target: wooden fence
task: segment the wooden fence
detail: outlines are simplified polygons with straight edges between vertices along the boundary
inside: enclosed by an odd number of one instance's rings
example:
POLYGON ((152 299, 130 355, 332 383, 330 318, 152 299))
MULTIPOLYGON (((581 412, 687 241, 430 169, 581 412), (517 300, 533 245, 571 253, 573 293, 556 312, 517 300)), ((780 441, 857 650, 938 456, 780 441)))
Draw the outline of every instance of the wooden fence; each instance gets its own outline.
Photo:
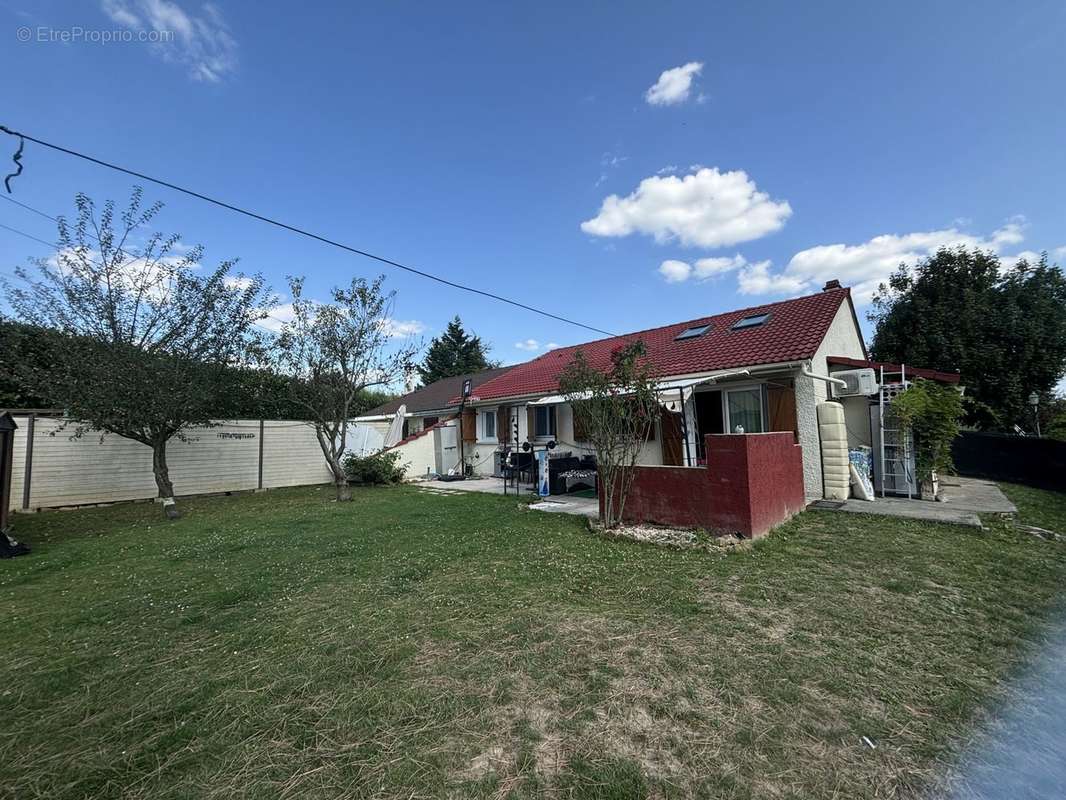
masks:
MULTIPOLYGON (((57 417, 12 413, 18 427, 14 440, 10 506, 15 511, 154 498, 157 492, 152 471, 152 453, 150 447, 110 434, 89 431, 74 439, 75 428, 57 417)), ((311 425, 299 421, 279 420, 235 420, 186 431, 186 441, 173 438, 166 449, 170 474, 177 496, 325 483, 332 480, 311 425)))

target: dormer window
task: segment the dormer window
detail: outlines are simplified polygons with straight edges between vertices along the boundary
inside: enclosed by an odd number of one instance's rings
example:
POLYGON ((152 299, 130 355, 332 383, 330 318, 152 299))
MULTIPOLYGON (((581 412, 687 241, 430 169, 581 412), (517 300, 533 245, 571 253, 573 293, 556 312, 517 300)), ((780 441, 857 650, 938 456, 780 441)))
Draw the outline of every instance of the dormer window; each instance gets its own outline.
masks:
POLYGON ((711 324, 706 324, 704 325, 694 326, 685 329, 675 337, 675 341, 696 338, 702 336, 711 329, 711 324))
POLYGON ((770 313, 765 313, 761 314, 753 315, 740 319, 731 326, 733 330, 739 330, 759 326, 765 323, 769 319, 770 313))

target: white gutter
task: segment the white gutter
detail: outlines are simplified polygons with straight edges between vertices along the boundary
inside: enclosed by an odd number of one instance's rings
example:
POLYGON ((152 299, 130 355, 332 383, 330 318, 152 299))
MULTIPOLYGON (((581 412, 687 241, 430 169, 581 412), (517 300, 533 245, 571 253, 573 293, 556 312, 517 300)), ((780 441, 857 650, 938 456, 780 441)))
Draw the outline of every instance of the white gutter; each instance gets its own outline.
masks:
POLYGON ((842 379, 819 375, 812 371, 809 363, 801 368, 801 374, 809 378, 820 380, 835 386, 847 388, 847 383, 842 379))

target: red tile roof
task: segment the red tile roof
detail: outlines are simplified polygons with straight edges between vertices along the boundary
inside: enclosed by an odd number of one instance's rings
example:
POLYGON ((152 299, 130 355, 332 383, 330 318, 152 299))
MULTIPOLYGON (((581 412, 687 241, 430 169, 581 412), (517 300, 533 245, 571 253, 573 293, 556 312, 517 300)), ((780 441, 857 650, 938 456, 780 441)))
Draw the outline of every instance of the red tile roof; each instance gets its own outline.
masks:
MULTIPOLYGON (((883 366, 887 372, 898 373, 901 369, 901 365, 885 362, 881 362, 837 356, 827 356, 827 364, 857 368, 871 368, 878 370, 883 366)), ((907 376, 914 376, 949 384, 959 384, 961 377, 959 373, 944 372, 937 370, 904 365, 907 376)))
POLYGON ((664 377, 782 362, 806 360, 815 354, 840 306, 851 294, 846 287, 785 301, 748 308, 554 350, 528 362, 513 367, 509 372, 478 387, 476 397, 483 400, 553 393, 558 390, 558 377, 580 348, 590 365, 603 369, 609 368, 612 354, 618 347, 639 339, 644 342, 653 374, 664 377), (732 331, 731 326, 740 319, 763 313, 771 315, 763 325, 732 331), (699 337, 677 341, 676 336, 687 328, 710 324, 712 329, 699 337))

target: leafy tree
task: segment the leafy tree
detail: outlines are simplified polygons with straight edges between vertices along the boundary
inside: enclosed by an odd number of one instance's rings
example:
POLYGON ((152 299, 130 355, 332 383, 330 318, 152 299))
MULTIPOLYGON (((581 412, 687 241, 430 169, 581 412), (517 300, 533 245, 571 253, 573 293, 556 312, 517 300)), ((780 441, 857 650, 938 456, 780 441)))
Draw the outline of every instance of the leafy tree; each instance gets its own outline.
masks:
POLYGON ((460 319, 457 315, 449 324, 442 335, 431 340, 425 359, 417 368, 423 385, 427 385, 445 378, 465 375, 498 366, 498 364, 487 359, 488 348, 479 337, 468 334, 462 324, 460 319))
POLYGON ((360 399, 370 388, 387 386, 402 379, 414 369, 413 359, 419 345, 410 342, 391 348, 387 324, 395 294, 382 292, 383 276, 369 282, 354 278, 348 288, 333 288, 330 303, 321 303, 303 297, 303 278, 290 278, 290 289, 293 300, 293 320, 282 328, 275 343, 280 369, 292 377, 290 399, 306 411, 306 418, 312 424, 325 459, 333 476, 338 500, 351 500, 351 493, 342 458, 347 448, 348 421, 358 412, 360 399))
POLYGON ((659 403, 644 355, 646 351, 640 340, 617 349, 612 355, 610 368, 606 371, 595 368, 587 362, 582 351, 578 350, 560 377, 560 391, 571 405, 576 422, 584 429, 586 438, 595 450, 600 481, 604 498, 601 521, 605 529, 612 529, 623 521, 626 498, 635 477, 634 465, 659 411, 659 403))
POLYGON ((1047 437, 1062 441, 1066 441, 1066 410, 1053 417, 1047 429, 1047 437))
POLYGON ((141 248, 132 244, 163 207, 159 202, 142 209, 142 190, 135 187, 127 208, 117 216, 111 200, 98 213, 91 199, 80 193, 76 196, 77 215, 73 222, 59 218, 57 252, 53 260, 38 259, 32 262, 36 269, 16 268, 20 285, 5 284, 8 300, 21 322, 63 335, 63 340, 50 349, 48 359, 19 359, 12 376, 19 386, 64 408, 72 419, 75 436, 94 430, 112 433, 151 446, 157 491, 168 516, 177 516, 166 455, 168 442, 193 425, 211 424, 223 402, 227 366, 247 361, 257 348, 254 323, 265 315, 259 310, 266 305, 261 277, 230 279, 231 260, 207 273, 201 272, 202 246, 184 250, 177 235, 150 234, 141 248))
POLYGON ((967 389, 967 421, 978 427, 1009 429, 1015 424, 1026 425, 1027 397, 1032 392, 1047 393, 1066 370, 1066 278, 1058 267, 1049 265, 1046 254, 1034 265, 1022 260, 1005 271, 995 254, 962 248, 942 249, 910 270, 903 265, 877 293, 870 319, 877 325, 872 350, 875 359, 949 371, 958 370, 967 389))
POLYGON ((915 445, 915 457, 917 477, 921 484, 929 485, 934 474, 940 475, 953 468, 951 446, 958 434, 963 411, 962 397, 956 387, 939 384, 933 381, 919 379, 892 400, 892 410, 899 420, 901 427, 912 432, 915 445))

